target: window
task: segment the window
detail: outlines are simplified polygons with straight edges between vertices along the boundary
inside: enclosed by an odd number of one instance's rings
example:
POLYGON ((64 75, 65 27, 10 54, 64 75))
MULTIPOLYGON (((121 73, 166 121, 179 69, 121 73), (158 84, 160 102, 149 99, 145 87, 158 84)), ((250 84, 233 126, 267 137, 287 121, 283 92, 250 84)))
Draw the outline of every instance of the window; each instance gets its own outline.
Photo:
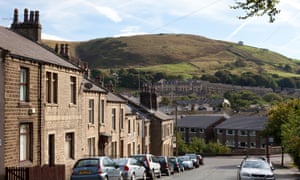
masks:
POLYGON ((140 136, 140 124, 138 122, 137 127, 137 136, 140 136))
POLYGON ((252 136, 256 136, 256 131, 252 130, 250 132, 249 130, 249 135, 252 136))
POLYGON ((179 128, 180 132, 185 132, 185 128, 179 128))
POLYGON ((105 110, 104 112, 105 103, 104 105, 104 100, 101 100, 100 111, 98 111, 102 114, 100 115, 101 119, 100 122, 103 123, 104 123, 104 114, 105 110))
POLYGON ((32 161, 32 125, 29 123, 23 123, 25 124, 20 124, 19 129, 19 138, 20 142, 19 146, 20 150, 20 161, 32 161))
POLYGON ((217 129, 217 134, 223 134, 223 129, 217 129))
POLYGON ((196 128, 190 128, 190 132, 192 133, 196 133, 196 128))
POLYGON ((74 157, 74 133, 66 133, 65 138, 65 149, 66 157, 70 159, 74 159, 75 155, 74 157))
POLYGON ((112 110, 112 126, 113 130, 116 130, 116 110, 114 107, 112 110))
POLYGON ((129 118, 128 121, 128 133, 131 133, 131 122, 129 118))
POLYGON ((247 134, 246 130, 239 130, 239 135, 242 136, 247 136, 247 134))
POLYGON ((112 153, 111 151, 112 158, 116 158, 117 156, 117 142, 112 142, 112 149, 111 147, 112 153))
POLYGON ((95 156, 95 137, 91 138, 88 138, 88 146, 89 156, 95 156))
POLYGON ((58 88, 57 90, 58 86, 58 77, 57 73, 46 72, 46 97, 47 103, 53 103, 57 104, 57 100, 58 98, 57 99, 58 88))
POLYGON ((71 76, 70 79, 70 88, 71 98, 71 102, 72 104, 76 104, 77 103, 76 98, 76 77, 71 76))
POLYGON ((123 127, 124 125, 123 126, 124 115, 124 111, 122 107, 120 110, 120 129, 121 129, 125 128, 123 127))
POLYGON ((20 101, 27 102, 29 101, 29 69, 27 68, 21 67, 20 72, 20 101))
POLYGON ((228 129, 226 132, 227 135, 234 135, 234 131, 232 129, 228 129))
POLYGON ((89 110, 88 108, 89 112, 89 122, 90 124, 94 124, 94 100, 93 99, 89 99, 89 110))

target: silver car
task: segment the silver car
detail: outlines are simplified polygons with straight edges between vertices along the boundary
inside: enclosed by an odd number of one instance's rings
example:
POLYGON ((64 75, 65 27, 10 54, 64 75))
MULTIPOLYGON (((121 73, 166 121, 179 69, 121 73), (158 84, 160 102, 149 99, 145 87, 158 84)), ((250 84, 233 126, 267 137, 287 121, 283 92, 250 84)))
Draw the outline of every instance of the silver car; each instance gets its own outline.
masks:
POLYGON ((114 159, 114 160, 119 167, 121 171, 122 176, 124 180, 129 180, 142 179, 146 179, 147 177, 146 170, 142 163, 137 160, 133 158, 117 158, 119 159, 114 159))
POLYGON ((177 157, 180 158, 178 159, 182 161, 182 165, 184 166, 184 169, 193 169, 194 167, 192 159, 191 160, 190 156, 183 155, 185 156, 181 156, 177 157))
POLYGON ((252 157, 248 158, 244 158, 239 166, 238 165, 237 178, 239 180, 275 180, 275 176, 273 172, 274 169, 272 165, 265 160, 264 158, 256 157, 252 157))
POLYGON ((75 164, 72 170, 71 180, 108 180, 106 179, 113 180, 117 180, 122 179, 121 172, 118 166, 113 160, 108 157, 104 156, 100 156, 102 157, 92 157, 79 159, 75 164))

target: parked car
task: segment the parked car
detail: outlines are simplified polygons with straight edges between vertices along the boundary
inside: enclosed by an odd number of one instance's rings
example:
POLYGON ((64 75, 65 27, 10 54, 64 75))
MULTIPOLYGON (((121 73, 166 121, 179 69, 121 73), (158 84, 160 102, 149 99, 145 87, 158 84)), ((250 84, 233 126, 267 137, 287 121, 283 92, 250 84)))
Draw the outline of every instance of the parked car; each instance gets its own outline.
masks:
POLYGON ((193 169, 194 167, 193 162, 190 157, 191 156, 187 156, 183 155, 185 156, 179 156, 178 158, 181 160, 184 167, 184 169, 193 169))
POLYGON ((193 162, 193 166, 197 168, 200 166, 199 159, 197 158, 197 154, 193 153, 189 153, 185 154, 185 155, 190 157, 193 162))
POLYGON ((239 166, 238 165, 237 178, 239 180, 275 180, 275 176, 273 172, 274 169, 273 166, 264 159, 263 158, 251 157, 248 157, 244 158, 239 166))
POLYGON ((202 155, 198 154, 197 153, 197 158, 198 160, 200 165, 204 165, 204 159, 202 155))
POLYGON ((174 172, 179 172, 177 173, 182 172, 184 171, 184 167, 181 160, 177 157, 169 157, 170 161, 173 163, 174 167, 174 172))
POLYGON ((154 156, 153 159, 153 161, 159 163, 160 165, 161 174, 162 173, 166 175, 169 176, 172 174, 174 174, 174 165, 169 159, 167 156, 154 156))
POLYGON ((146 169, 147 175, 148 178, 153 179, 156 177, 160 178, 161 176, 160 164, 153 161, 153 155, 151 154, 135 154, 137 155, 132 155, 129 157, 134 158, 143 164, 146 169))
POLYGON ((100 156, 102 157, 94 157, 84 158, 77 160, 72 170, 71 180, 108 180, 106 179, 113 180, 117 180, 122 179, 121 174, 121 172, 118 166, 113 160, 108 157, 104 156, 100 156))
POLYGON ((147 178, 146 169, 141 162, 140 162, 134 158, 117 158, 119 159, 114 159, 115 162, 119 167, 121 171, 121 174, 124 180, 130 180, 141 179, 145 179, 147 178))

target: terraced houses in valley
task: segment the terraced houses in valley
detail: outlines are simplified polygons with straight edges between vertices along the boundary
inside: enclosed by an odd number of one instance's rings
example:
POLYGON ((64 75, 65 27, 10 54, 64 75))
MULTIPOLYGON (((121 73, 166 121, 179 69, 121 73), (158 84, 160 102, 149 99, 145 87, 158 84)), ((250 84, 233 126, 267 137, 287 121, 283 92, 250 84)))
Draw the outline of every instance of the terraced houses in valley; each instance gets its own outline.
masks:
MULTIPOLYGON (((145 108, 141 103, 133 103, 128 99, 113 93, 88 78, 87 73, 88 69, 85 63, 75 63, 70 58, 67 45, 62 45, 56 51, 44 46, 41 41, 41 25, 39 21, 39 12, 24 10, 24 21, 20 23, 17 8, 14 12, 13 22, 10 28, 0 27, 0 139, 0 179, 4 177, 6 167, 28 167, 61 164, 65 164, 65 176, 69 177, 74 162, 79 158, 96 155, 106 155, 112 157, 125 157, 137 153, 149 153, 167 155, 173 155, 173 119, 152 109, 152 107, 145 108)), ((152 92, 143 92, 147 94, 152 92)))

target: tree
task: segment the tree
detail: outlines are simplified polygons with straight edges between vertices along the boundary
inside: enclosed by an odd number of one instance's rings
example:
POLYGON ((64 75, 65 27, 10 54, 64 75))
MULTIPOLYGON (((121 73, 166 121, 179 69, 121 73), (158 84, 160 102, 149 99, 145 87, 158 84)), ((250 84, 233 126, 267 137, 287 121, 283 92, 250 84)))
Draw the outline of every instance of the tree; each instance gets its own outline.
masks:
POLYGON ((294 162, 297 167, 300 168, 300 115, 299 117, 300 111, 300 99, 294 99, 286 102, 282 102, 273 107, 268 113, 269 120, 266 125, 265 134, 270 135, 274 137, 274 143, 281 145, 285 148, 285 151, 289 153, 293 159, 294 162))
POLYGON ((266 14, 269 16, 269 22, 274 22, 275 20, 275 16, 281 12, 279 11, 281 10, 277 9, 277 6, 280 1, 281 0, 245 0, 245 2, 242 2, 240 0, 236 1, 235 5, 230 8, 236 9, 240 9, 244 10, 246 14, 243 16, 238 17, 241 19, 246 19, 250 17, 257 16, 262 16, 266 14))

